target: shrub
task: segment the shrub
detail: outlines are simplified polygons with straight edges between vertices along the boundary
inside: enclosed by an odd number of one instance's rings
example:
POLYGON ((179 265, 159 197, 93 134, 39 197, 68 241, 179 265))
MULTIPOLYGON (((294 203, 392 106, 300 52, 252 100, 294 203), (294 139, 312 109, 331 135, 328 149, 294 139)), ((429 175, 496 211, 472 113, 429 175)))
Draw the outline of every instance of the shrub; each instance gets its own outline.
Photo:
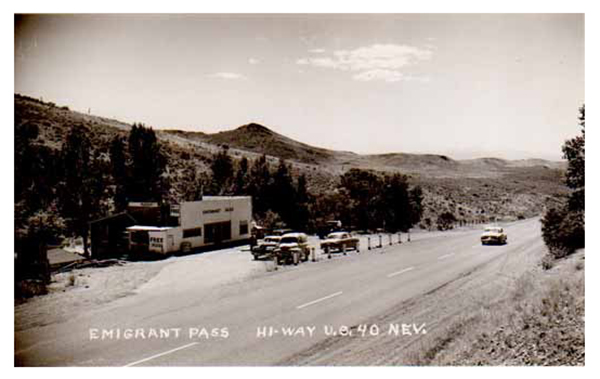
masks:
POLYGON ((573 253, 577 249, 585 247, 585 231, 584 216, 583 212, 571 212, 564 208, 560 209, 553 208, 547 212, 542 220, 542 235, 551 255, 555 258, 561 258, 573 253))
POLYGON ((569 197, 567 204, 562 205, 557 209, 550 209, 544 216, 542 220, 542 235, 551 255, 555 258, 560 258, 573 253, 576 249, 585 247, 585 198, 585 105, 580 110, 580 118, 581 134, 565 142, 562 148, 564 158, 568 159, 568 166, 566 174, 566 185, 573 190, 569 197))
POLYGON ((454 224, 457 220, 454 214, 448 211, 446 211, 438 216, 437 221, 437 228, 442 231, 452 229, 454 224))
POLYGON ((553 268, 554 266, 554 258, 550 255, 546 255, 542 258, 541 265, 544 270, 548 270, 553 268))
POLYGON ((47 293, 46 286, 50 281, 50 266, 47 257, 47 244, 50 243, 56 244, 60 241, 57 237, 64 228, 64 223, 62 219, 55 214, 53 210, 41 211, 28 218, 26 223, 28 227, 16 228, 15 233, 15 250, 16 254, 15 265, 15 298, 27 298, 47 293))
POLYGON ((47 294, 47 289, 45 281, 34 279, 29 279, 20 281, 15 284, 15 299, 23 299, 30 298, 36 296, 47 294))

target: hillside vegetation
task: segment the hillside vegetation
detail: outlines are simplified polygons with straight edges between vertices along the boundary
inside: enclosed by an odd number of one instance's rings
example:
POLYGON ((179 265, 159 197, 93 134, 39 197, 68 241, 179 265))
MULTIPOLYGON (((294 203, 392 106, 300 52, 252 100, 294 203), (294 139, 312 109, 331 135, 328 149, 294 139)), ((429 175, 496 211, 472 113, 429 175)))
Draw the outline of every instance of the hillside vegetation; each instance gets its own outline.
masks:
MULTIPOLYGON (((187 190, 192 182, 209 173, 214 155, 225 145, 235 163, 244 157, 253 162, 265 153, 268 164, 275 165, 281 157, 289 164, 293 178, 304 174, 307 181, 307 188, 310 193, 320 195, 335 193, 341 175, 354 168, 386 173, 401 173, 407 175, 411 183, 422 186, 424 199, 423 219, 434 225, 438 214, 448 211, 464 222, 483 221, 506 218, 513 219, 540 214, 546 205, 566 195, 566 189, 562 183, 564 164, 535 159, 515 161, 492 158, 457 160, 442 155, 393 153, 389 154, 365 155, 323 149, 295 141, 258 124, 251 123, 236 129, 213 134, 170 130, 156 130, 157 138, 166 157, 166 180, 170 183, 166 201, 190 200, 187 190)), ((24 96, 15 95, 15 134, 25 126, 35 125, 40 131, 33 141, 33 145, 42 146, 50 151, 61 151, 71 126, 78 125, 83 126, 91 142, 93 153, 108 163, 110 143, 117 136, 126 137, 131 125, 114 120, 81 113, 24 96)))

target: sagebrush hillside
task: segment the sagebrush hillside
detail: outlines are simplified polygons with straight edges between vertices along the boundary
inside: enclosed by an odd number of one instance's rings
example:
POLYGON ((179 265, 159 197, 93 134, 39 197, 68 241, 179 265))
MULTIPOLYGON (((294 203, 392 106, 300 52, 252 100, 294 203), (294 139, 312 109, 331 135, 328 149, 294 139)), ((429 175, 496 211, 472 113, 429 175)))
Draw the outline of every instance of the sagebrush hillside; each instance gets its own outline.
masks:
MULTIPOLYGON (((442 155, 393 153, 366 155, 323 149, 290 139, 262 125, 251 123, 235 129, 216 133, 210 133, 169 130, 157 130, 157 135, 168 161, 166 170, 170 186, 169 200, 176 201, 183 199, 190 182, 209 172, 213 155, 224 145, 229 146, 229 152, 235 160, 245 157, 252 161, 266 153, 268 162, 276 164, 279 158, 285 159, 291 166, 293 175, 305 174, 309 191, 317 196, 335 191, 340 175, 352 168, 358 168, 384 172, 398 172, 408 175, 413 183, 422 186, 424 191, 424 219, 434 220, 441 212, 450 211, 460 220, 530 217, 541 213, 547 203, 567 194, 563 182, 564 163, 533 159, 512 161, 495 158, 456 160, 442 155)), ((115 135, 126 136, 131 125, 111 119, 81 113, 24 96, 15 95, 15 129, 28 123, 38 126, 39 134, 35 143, 60 151, 71 125, 83 125, 89 134, 95 154, 108 161, 106 152, 115 135)))

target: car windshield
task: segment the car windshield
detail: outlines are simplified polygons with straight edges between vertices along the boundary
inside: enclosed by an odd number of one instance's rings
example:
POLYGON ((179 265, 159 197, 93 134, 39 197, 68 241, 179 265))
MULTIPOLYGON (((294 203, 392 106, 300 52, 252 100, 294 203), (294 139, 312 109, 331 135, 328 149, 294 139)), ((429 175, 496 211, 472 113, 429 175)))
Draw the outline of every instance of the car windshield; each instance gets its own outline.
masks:
POLYGON ((266 242, 279 242, 280 240, 280 238, 278 237, 267 237, 263 240, 266 242))
POLYGON ((297 243, 298 241, 297 237, 285 237, 280 240, 280 243, 297 243))
POLYGON ((328 239, 341 239, 343 237, 343 233, 332 233, 327 236, 328 239))
POLYGON ((485 228, 486 233, 487 232, 491 232, 498 233, 502 232, 502 229, 498 227, 487 227, 489 228, 485 228))

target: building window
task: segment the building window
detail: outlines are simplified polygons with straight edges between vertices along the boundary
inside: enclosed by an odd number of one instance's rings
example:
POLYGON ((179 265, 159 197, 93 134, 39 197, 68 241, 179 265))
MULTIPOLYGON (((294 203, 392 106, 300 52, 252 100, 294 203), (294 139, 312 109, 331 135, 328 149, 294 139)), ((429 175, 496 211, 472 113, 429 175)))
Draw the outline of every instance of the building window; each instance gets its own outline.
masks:
POLYGON ((187 238, 198 237, 202 236, 202 228, 200 227, 196 228, 188 229, 183 230, 183 238, 187 238))
POLYGON ((239 234, 242 235, 248 234, 248 222, 246 221, 240 221, 239 230, 239 234))

